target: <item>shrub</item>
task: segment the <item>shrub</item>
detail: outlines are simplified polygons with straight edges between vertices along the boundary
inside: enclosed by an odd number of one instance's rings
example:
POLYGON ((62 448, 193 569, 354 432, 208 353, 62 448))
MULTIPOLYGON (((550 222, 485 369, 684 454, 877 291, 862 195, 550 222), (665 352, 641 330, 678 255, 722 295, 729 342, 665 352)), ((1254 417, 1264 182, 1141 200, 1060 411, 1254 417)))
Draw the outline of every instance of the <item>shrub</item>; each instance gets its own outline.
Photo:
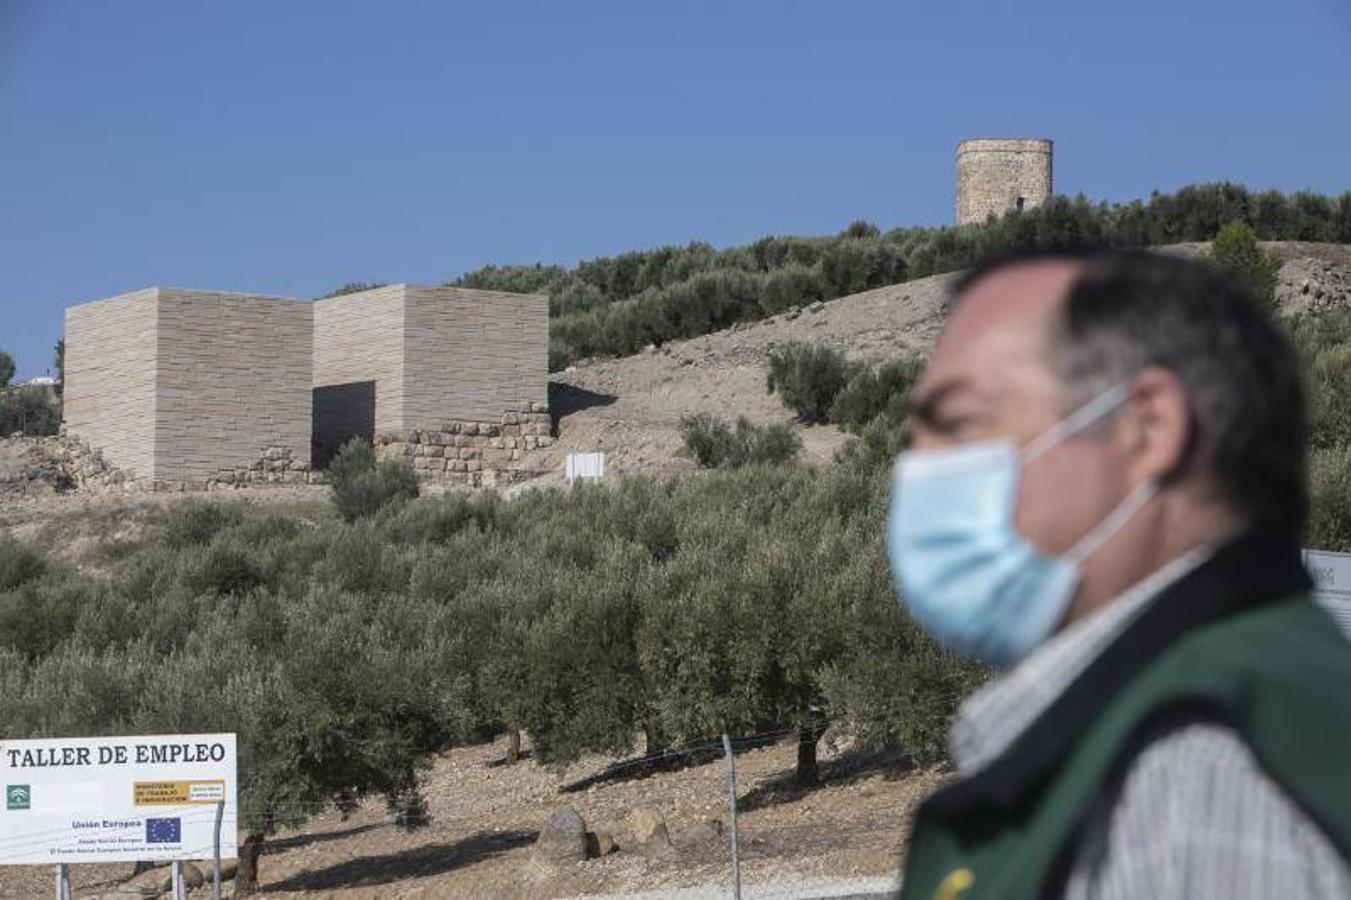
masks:
POLYGON ((40 576, 45 570, 46 566, 40 555, 7 534, 0 534, 0 591, 12 590, 40 576))
POLYGON ((319 299, 327 299, 375 289, 385 286, 384 282, 348 282, 324 295, 319 299))
POLYGON ((377 460, 374 449, 370 443, 360 438, 353 438, 340 448, 330 463, 328 469, 334 502, 341 516, 348 522, 374 515, 387 506, 402 503, 418 496, 418 483, 412 468, 405 462, 397 460, 377 460))
POLYGON ((733 468, 756 464, 777 465, 795 461, 801 450, 801 441, 790 424, 784 423, 756 426, 744 417, 739 417, 734 428, 710 413, 700 413, 682 418, 679 425, 684 447, 682 453, 693 458, 703 468, 733 468))
POLYGON ((0 391, 0 438, 16 432, 36 436, 57 434, 61 423, 61 409, 50 390, 40 386, 24 386, 0 391))
POLYGON ((839 351, 822 345, 810 345, 794 342, 770 352, 768 360, 767 389, 780 395, 785 405, 796 412, 802 422, 811 424, 827 422, 832 405, 853 374, 853 369, 839 351))
POLYGON ((1339 551, 1351 551, 1351 443, 1338 448, 1314 450, 1310 459, 1310 482, 1312 505, 1306 535, 1306 546, 1321 549, 1339 551))
POLYGON ((760 296, 760 308, 764 314, 772 315, 794 306, 803 306, 822 299, 826 291, 825 283, 818 269, 798 264, 791 264, 770 273, 765 277, 760 296))
POLYGON ((238 507, 220 503, 194 502, 175 506, 167 513, 162 527, 165 545, 173 549, 209 544, 219 531, 228 526, 238 524, 242 519, 242 512, 238 507))
POLYGON ((910 391, 922 372, 922 363, 916 359, 903 359, 888 362, 878 367, 860 368, 836 397, 830 411, 830 422, 855 432, 881 415, 891 422, 897 424, 903 419, 910 391))
POLYGON ((1337 310, 1318 314, 1302 314, 1289 322, 1290 332, 1304 363, 1309 391, 1310 435, 1312 445, 1317 448, 1327 448, 1351 444, 1351 311, 1337 310))
POLYGON ((1256 231, 1244 221, 1234 219, 1223 226, 1215 237, 1208 258, 1214 264, 1250 292, 1253 297, 1268 308, 1274 308, 1276 279, 1282 263, 1279 257, 1265 253, 1258 248, 1256 231))

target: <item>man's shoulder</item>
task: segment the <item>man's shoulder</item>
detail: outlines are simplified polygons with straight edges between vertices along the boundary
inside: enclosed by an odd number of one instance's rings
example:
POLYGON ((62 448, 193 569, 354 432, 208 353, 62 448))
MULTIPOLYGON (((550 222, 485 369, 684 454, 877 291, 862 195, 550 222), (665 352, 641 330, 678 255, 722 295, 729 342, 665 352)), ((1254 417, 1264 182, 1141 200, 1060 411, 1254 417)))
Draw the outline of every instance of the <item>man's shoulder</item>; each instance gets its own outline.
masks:
POLYGON ((1251 749, 1236 729, 1223 723, 1207 721, 1172 722, 1151 734, 1129 765, 1122 792, 1134 787, 1138 790, 1146 784, 1167 784, 1171 788, 1182 782, 1195 783, 1199 780, 1225 776, 1245 779, 1279 788, 1261 768, 1251 749))
POLYGON ((1076 896, 1114 896, 1122 893, 1104 887, 1130 885, 1164 896, 1184 896, 1184 887, 1200 872, 1208 879, 1233 878, 1237 896, 1257 896, 1239 888, 1243 883, 1272 885, 1303 883, 1310 896, 1345 896, 1351 889, 1351 870, 1340 852, 1318 825, 1265 769, 1238 731, 1220 722, 1179 722, 1153 736, 1127 766, 1119 790, 1108 806, 1098 809, 1077 858, 1073 882, 1090 889, 1070 892, 1076 896))

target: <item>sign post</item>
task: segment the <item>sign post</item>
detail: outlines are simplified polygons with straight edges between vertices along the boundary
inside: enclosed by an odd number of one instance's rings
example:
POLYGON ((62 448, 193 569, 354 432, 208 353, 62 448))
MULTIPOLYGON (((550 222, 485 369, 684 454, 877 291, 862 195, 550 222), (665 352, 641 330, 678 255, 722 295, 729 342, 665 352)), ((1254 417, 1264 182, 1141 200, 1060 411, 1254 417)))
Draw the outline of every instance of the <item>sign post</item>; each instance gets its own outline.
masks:
MULTIPOLYGON (((128 862, 144 860, 175 863, 207 857, 216 845, 226 857, 237 856, 237 799, 236 736, 232 734, 47 739, 0 741, 0 781, 6 799, 0 813, 0 865, 43 864, 56 866, 57 897, 69 896, 68 865, 74 863, 128 862)), ((175 865, 175 878, 181 883, 181 869, 175 865)))

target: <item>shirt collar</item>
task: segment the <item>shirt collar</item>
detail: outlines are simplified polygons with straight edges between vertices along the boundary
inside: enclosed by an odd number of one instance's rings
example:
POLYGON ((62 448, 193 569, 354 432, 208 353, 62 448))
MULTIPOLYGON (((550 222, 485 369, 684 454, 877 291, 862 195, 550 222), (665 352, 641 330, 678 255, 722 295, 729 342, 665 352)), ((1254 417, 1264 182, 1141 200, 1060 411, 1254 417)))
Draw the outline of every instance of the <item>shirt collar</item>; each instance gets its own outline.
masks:
POLYGON ((971 775, 1004 752, 1073 682, 1114 639, 1167 587, 1193 570, 1210 556, 1214 548, 1204 545, 1178 557, 1127 589, 1109 604, 1055 634, 1019 664, 975 693, 960 706, 948 738, 951 757, 963 775, 971 775))

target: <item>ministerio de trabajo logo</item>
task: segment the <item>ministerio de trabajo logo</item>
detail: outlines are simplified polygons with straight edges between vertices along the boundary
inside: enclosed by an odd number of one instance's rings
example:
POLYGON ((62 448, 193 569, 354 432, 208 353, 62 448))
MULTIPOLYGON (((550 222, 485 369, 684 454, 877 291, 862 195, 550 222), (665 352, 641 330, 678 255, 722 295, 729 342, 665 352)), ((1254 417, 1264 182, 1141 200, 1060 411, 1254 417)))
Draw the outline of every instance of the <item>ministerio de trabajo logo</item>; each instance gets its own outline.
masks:
POLYGON ((31 786, 26 784, 14 784, 6 786, 6 810, 27 810, 31 808, 31 786))

